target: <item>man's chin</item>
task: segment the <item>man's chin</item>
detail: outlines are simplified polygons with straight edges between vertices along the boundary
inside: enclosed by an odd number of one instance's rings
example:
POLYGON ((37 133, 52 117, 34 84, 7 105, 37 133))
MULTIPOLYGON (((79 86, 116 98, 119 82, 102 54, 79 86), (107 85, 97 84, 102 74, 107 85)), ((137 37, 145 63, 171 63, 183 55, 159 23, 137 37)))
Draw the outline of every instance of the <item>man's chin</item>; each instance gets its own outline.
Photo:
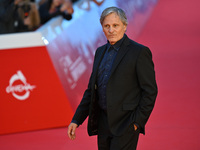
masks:
POLYGON ((114 40, 109 40, 109 42, 112 46, 113 45, 117 42, 114 40))

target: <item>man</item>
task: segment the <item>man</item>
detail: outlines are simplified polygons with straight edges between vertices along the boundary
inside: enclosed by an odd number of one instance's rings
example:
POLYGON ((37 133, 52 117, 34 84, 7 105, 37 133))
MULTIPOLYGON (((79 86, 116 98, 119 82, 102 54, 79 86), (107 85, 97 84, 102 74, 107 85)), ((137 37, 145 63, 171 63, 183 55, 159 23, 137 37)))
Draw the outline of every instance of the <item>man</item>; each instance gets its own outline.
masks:
POLYGON ((88 125, 88 135, 98 135, 98 150, 132 150, 136 149, 139 135, 139 133, 145 133, 145 125, 153 109, 157 93, 157 87, 155 79, 154 64, 153 64, 151 52, 148 48, 129 39, 125 33, 127 28, 127 19, 123 10, 115 7, 109 7, 102 12, 100 20, 104 33, 108 41, 108 43, 98 48, 95 54, 95 56, 92 73, 90 78, 88 86, 68 128, 68 135, 71 140, 75 139, 75 131, 78 126, 84 122, 89 114, 88 125))
POLYGON ((0 0, 0 34, 4 34, 17 32, 17 28, 20 24, 21 23, 18 16, 17 12, 17 8, 18 4, 23 0, 0 0))

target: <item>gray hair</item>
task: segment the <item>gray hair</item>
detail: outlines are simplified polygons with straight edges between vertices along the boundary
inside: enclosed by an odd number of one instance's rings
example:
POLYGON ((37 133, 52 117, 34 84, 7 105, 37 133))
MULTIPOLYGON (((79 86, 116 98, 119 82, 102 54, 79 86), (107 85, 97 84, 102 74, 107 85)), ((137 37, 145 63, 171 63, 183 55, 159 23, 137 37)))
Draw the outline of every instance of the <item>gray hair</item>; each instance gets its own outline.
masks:
POLYGON ((112 13, 116 13, 119 17, 123 24, 127 26, 128 24, 127 18, 125 13, 122 9, 115 7, 109 7, 107 8, 103 11, 101 15, 100 20, 101 25, 102 25, 105 18, 107 16, 112 13))

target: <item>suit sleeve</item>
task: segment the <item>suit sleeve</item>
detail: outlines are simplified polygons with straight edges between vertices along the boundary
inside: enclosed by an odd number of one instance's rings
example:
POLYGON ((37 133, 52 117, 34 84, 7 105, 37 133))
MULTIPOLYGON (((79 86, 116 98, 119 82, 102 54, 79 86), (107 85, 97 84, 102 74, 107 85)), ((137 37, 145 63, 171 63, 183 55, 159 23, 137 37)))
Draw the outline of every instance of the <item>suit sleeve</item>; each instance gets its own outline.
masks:
POLYGON ((146 47, 144 47, 141 51, 138 57, 137 63, 136 67, 139 84, 139 85, 141 89, 141 98, 135 114, 135 123, 139 124, 139 125, 143 131, 140 132, 144 132, 144 127, 153 109, 157 95, 157 86, 155 77, 154 64, 152 60, 152 55, 150 50, 146 47))
MULTIPOLYGON (((84 93, 81 101, 78 107, 77 108, 75 113, 72 119, 72 122, 77 123, 79 125, 81 125, 85 120, 88 116, 89 115, 89 111, 91 103, 92 95, 92 81, 94 77, 93 75, 93 71, 92 71, 89 81, 88 86, 84 93)), ((95 54, 94 62, 95 64, 95 58, 96 60, 98 49, 95 54)), ((94 71, 94 67, 93 65, 93 69, 94 71)))
POLYGON ((87 117, 89 114, 89 108, 91 100, 91 91, 90 84, 89 84, 87 89, 85 91, 82 99, 73 117, 72 122, 77 123, 75 124, 81 125, 87 117))

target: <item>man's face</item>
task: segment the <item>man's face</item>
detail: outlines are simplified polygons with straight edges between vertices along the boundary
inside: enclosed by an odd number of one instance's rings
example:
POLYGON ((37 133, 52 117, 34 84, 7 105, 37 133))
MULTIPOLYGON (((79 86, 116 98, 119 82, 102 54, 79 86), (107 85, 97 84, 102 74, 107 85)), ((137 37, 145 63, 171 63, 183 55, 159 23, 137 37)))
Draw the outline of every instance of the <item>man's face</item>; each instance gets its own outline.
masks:
POLYGON ((124 34, 126 31, 127 26, 123 24, 119 17, 116 13, 112 13, 105 17, 105 18, 102 25, 103 31, 107 39, 111 45, 113 45, 122 38, 124 34))

